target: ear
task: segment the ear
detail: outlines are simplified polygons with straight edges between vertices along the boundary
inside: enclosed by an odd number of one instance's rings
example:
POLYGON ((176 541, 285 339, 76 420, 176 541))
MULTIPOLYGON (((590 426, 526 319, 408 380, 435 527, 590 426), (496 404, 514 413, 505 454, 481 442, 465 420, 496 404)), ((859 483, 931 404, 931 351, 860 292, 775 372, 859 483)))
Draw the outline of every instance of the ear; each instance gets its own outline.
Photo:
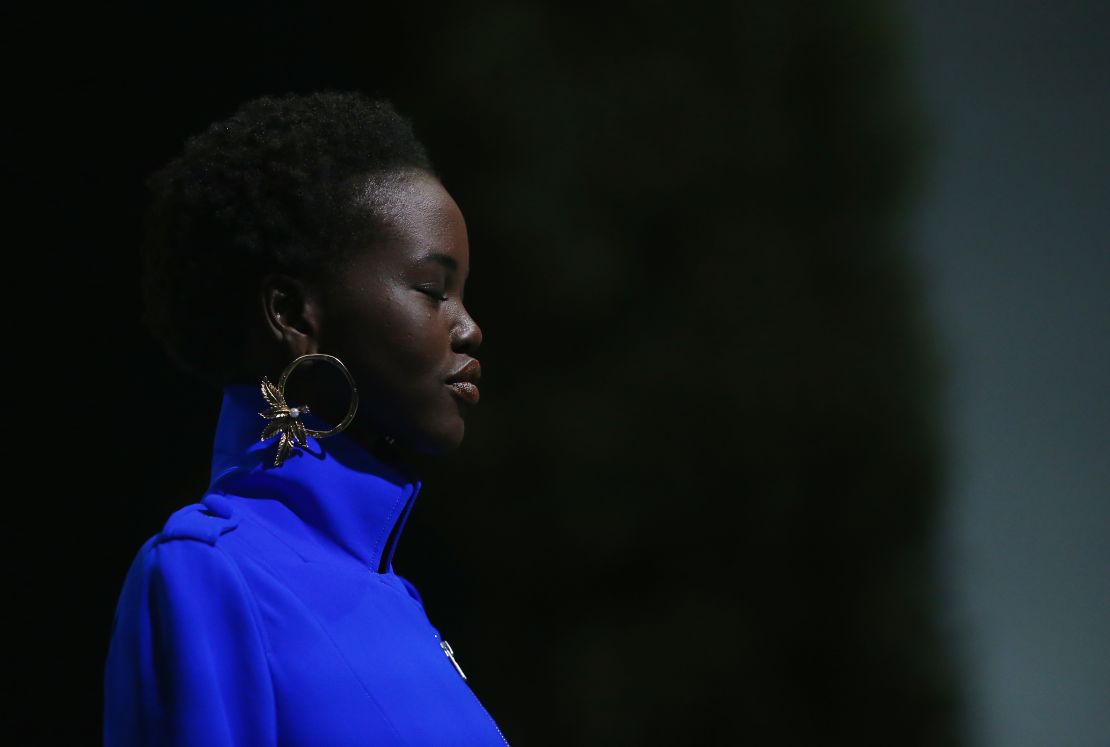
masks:
POLYGON ((291 359, 305 354, 318 352, 321 320, 320 307, 315 295, 307 284, 301 279, 281 273, 269 273, 262 278, 260 284, 260 298, 269 336, 287 350, 291 359))

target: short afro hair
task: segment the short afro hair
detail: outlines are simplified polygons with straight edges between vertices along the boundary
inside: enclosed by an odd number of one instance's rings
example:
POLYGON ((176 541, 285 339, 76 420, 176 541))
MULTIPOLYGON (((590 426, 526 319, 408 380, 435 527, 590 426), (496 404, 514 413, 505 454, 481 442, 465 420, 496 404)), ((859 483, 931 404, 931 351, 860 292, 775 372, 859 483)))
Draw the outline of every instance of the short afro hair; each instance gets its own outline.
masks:
POLYGON ((351 250, 384 230, 380 217, 354 207, 373 177, 421 171, 439 178, 408 120, 397 112, 388 99, 373 99, 356 92, 327 92, 260 97, 242 104, 234 114, 186 140, 182 153, 147 179, 151 197, 141 255, 142 322, 180 369, 219 388, 229 381, 244 349, 250 282, 269 271, 285 271, 317 279, 338 268, 351 250))

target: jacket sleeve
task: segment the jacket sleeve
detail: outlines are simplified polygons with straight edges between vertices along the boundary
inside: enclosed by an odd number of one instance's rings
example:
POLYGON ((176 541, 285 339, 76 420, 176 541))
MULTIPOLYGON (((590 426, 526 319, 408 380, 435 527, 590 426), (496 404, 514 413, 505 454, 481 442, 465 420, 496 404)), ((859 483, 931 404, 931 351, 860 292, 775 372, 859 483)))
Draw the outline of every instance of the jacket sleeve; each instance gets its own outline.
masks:
POLYGON ((104 741, 106 747, 156 746, 195 747, 263 747, 276 744, 275 706, 266 644, 252 597, 236 565, 217 544, 187 539, 159 541, 157 537, 147 541, 130 568, 118 604, 105 668, 104 741))

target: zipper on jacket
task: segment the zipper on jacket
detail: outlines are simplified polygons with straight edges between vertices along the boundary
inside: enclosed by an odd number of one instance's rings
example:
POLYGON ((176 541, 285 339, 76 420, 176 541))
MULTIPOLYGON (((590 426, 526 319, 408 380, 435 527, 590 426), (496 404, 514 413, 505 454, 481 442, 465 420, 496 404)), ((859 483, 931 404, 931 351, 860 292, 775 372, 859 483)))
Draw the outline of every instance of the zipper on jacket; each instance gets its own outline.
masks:
MULTIPOLYGON (((433 626, 433 635, 439 642, 442 649, 464 681, 467 679, 455 657, 454 652, 449 643, 440 636, 438 631, 433 626)), ((485 714, 506 746, 509 747, 509 744, 496 721, 469 687, 466 687, 467 691, 471 694, 478 706, 485 714)))
POLYGON ((440 639, 440 645, 463 680, 467 679, 465 674, 455 657, 453 649, 446 640, 440 639))

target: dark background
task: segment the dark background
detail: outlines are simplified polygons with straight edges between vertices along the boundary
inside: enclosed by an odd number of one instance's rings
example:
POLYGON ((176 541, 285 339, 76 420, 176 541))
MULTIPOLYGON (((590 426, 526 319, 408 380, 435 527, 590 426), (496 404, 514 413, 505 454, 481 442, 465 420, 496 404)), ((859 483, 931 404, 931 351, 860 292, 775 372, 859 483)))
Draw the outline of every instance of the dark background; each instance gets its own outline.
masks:
POLYGON ((36 741, 96 743, 99 729, 100 679, 115 600, 131 557, 171 512, 203 494, 219 395, 176 374, 138 324, 137 251, 146 175, 178 151, 184 138, 259 93, 355 88, 390 98, 412 121, 468 221, 472 258, 467 305, 483 329, 483 396, 459 452, 431 466, 395 562, 416 583, 479 694, 513 745, 610 744, 1097 745, 1110 736, 1104 704, 1108 688, 1107 523, 1107 281, 1106 13, 1097 4, 858 2, 842 3, 444 3, 434 7, 373 4, 308 11, 247 5, 41 13, 10 20, 7 180, 32 206, 12 217, 31 229, 10 248, 36 271, 8 273, 25 387, 12 390, 41 448, 14 451, 34 466, 12 521, 17 607, 32 614, 7 656, 29 665, 18 689, 64 710, 20 719, 36 741))

